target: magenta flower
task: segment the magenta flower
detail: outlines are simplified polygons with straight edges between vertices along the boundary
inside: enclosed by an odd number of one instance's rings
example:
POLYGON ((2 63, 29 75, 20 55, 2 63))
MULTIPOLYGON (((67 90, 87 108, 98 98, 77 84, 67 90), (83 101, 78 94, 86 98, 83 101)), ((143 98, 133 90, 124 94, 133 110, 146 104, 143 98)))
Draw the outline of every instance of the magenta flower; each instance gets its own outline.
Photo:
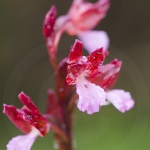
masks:
MULTIPOLYGON (((109 0, 98 0, 97 2, 93 3, 87 2, 84 0, 74 0, 72 6, 71 6, 69 11, 67 15, 63 17, 68 21, 65 27, 65 29, 69 34, 70 35, 77 35, 81 32, 87 31, 93 29, 105 16, 109 8, 109 0)), ((61 18, 60 18, 61 20, 63 19, 61 18)))
POLYGON ((39 135, 41 136, 45 136, 47 132, 48 132, 50 127, 50 123, 48 123, 46 119, 42 116, 37 108, 30 98, 22 92, 17 96, 24 105, 21 109, 17 109, 16 107, 9 105, 4 104, 4 108, 3 113, 7 115, 10 120, 23 132, 26 134, 24 135, 19 136, 12 138, 12 139, 7 145, 7 150, 30 150, 31 147, 35 140, 39 135))
POLYGON ((106 65, 102 65, 106 55, 108 54, 108 51, 103 51, 103 49, 102 48, 98 49, 91 53, 88 57, 82 56, 82 44, 80 41, 76 40, 76 41, 70 52, 67 70, 68 72, 66 80, 69 85, 77 84, 76 85, 76 91, 79 96, 78 104, 77 105, 79 109, 80 110, 84 112, 85 111, 89 114, 91 114, 99 111, 99 108, 104 105, 111 103, 119 110, 122 112, 124 112, 132 108, 134 104, 134 102, 127 92, 119 92, 124 90, 109 90, 114 84, 116 82, 121 66, 122 62, 115 59, 110 63, 106 65), (111 98, 111 94, 113 97, 115 98, 111 98))
POLYGON ((92 29, 105 17, 110 5, 110 4, 109 0, 98 0, 98 1, 94 3, 86 2, 86 0, 74 0, 74 1, 67 15, 62 17, 58 18, 58 23, 60 19, 61 20, 64 20, 61 18, 65 18, 67 20, 64 29, 69 35, 74 35, 78 36, 81 41, 82 41, 84 46, 89 53, 93 52, 96 49, 100 47, 103 47, 104 50, 107 50, 109 45, 109 39, 107 33, 103 31, 93 31, 92 29))
POLYGON ((98 49, 95 51, 89 56, 88 57, 82 56, 82 43, 79 41, 77 39, 70 53, 68 63, 69 63, 67 68, 68 72, 66 80, 69 85, 77 84, 76 85, 76 91, 79 96, 78 104, 77 105, 80 110, 84 112, 85 111, 87 111, 88 114, 91 114, 99 111, 99 107, 105 104, 106 102, 106 94, 103 88, 100 87, 95 84, 91 83, 88 79, 89 78, 95 73, 96 73, 100 65, 102 64, 105 57, 105 53, 102 49, 98 49))

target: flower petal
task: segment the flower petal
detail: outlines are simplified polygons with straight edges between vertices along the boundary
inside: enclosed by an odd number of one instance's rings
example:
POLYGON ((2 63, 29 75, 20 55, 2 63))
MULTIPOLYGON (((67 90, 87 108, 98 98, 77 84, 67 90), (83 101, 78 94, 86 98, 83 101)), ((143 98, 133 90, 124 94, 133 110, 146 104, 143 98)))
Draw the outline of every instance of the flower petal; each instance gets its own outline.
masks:
POLYGON ((134 101, 131 96, 129 92, 125 92, 124 90, 120 90, 116 89, 117 90, 112 90, 108 91, 106 96, 107 100, 115 106, 119 111, 123 113, 133 108, 134 104, 134 101))
POLYGON ((103 62, 105 58, 105 51, 104 53, 103 48, 99 48, 101 49, 98 49, 92 52, 87 58, 88 61, 87 62, 88 66, 87 64, 87 69, 88 69, 90 74, 94 74, 96 70, 96 72, 100 69, 98 69, 100 65, 102 65, 103 62))
POLYGON ((79 109, 80 110, 84 112, 85 111, 87 111, 88 114, 92 114, 99 111, 99 107, 105 104, 105 100, 106 94, 103 89, 99 86, 94 85, 96 84, 91 83, 82 76, 81 75, 77 78, 76 83, 76 89, 77 89, 76 91, 79 96, 79 100, 77 105, 79 109))
POLYGON ((85 31, 87 32, 82 32, 78 35, 79 39, 83 42, 83 45, 88 52, 91 53, 98 48, 104 47, 102 48, 105 50, 107 50, 109 46, 109 38, 106 32, 102 31, 85 31))
POLYGON ((31 99, 29 98, 31 97, 27 96, 24 92, 21 92, 18 96, 18 97, 23 104, 31 111, 36 113, 40 113, 38 109, 31 99))
POLYGON ((116 59, 114 59, 111 63, 104 65, 99 66, 99 70, 89 78, 88 78, 91 82, 96 84, 100 86, 106 90, 110 89, 116 82, 117 79, 122 65, 122 62, 116 59))
POLYGON ((22 131, 22 132, 27 133, 31 131, 31 125, 26 122, 23 118, 23 115, 21 111, 15 107, 13 106, 4 104, 3 106, 4 108, 3 113, 6 114, 9 119, 13 122, 16 127, 22 131))
POLYGON ((6 147, 7 147, 7 150, 30 150, 34 142, 38 136, 39 133, 38 130, 34 129, 31 129, 33 130, 29 133, 25 135, 23 135, 17 136, 11 139, 11 141, 9 141, 9 142, 6 147))

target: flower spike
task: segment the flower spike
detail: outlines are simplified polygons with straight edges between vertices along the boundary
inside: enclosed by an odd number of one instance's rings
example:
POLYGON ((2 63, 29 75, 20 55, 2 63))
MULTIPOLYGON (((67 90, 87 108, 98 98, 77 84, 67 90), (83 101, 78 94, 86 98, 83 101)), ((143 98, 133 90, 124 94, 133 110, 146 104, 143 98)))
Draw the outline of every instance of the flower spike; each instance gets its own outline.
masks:
POLYGON ((19 109, 14 106, 5 104, 3 106, 3 113, 6 114, 13 124, 25 134, 12 138, 6 146, 7 150, 30 150, 37 137, 39 136, 43 137, 51 130, 57 143, 57 149, 62 150, 68 150, 73 149, 72 133, 74 110, 75 103, 77 102, 77 107, 79 110, 88 114, 98 113, 102 106, 111 104, 118 110, 123 113, 133 108, 134 104, 134 100, 132 98, 130 93, 120 89, 111 90, 117 79, 123 62, 116 59, 107 64, 102 64, 109 53, 108 49, 109 43, 109 38, 106 32, 102 31, 94 31, 93 29, 106 15, 110 5, 110 0, 98 0, 95 2, 88 2, 88 0, 74 0, 67 14, 57 18, 57 11, 55 6, 52 6, 45 16, 43 24, 43 33, 48 51, 50 62, 54 72, 55 86, 55 90, 49 90, 45 114, 42 114, 29 96, 22 92, 18 95, 18 97, 23 105, 23 107, 19 109), (76 40, 72 47, 68 56, 59 62, 57 55, 57 50, 60 38, 64 32, 71 36, 76 36, 82 41, 76 40), (83 57, 82 53, 83 45, 90 55, 83 57))

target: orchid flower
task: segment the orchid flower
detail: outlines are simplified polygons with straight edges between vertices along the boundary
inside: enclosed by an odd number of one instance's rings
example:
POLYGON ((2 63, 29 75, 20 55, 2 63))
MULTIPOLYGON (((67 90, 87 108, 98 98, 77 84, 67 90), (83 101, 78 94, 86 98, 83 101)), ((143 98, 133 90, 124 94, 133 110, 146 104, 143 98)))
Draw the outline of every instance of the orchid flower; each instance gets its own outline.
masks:
POLYGON ((91 114, 99 111, 99 107, 105 104, 106 102, 106 94, 103 88, 92 83, 88 80, 89 77, 93 75, 94 72, 97 72, 99 65, 101 65, 103 62, 105 57, 105 53, 102 49, 98 49, 95 51, 89 56, 88 57, 82 56, 82 43, 79 41, 77 39, 74 45, 71 50, 68 61, 68 68, 67 66, 68 73, 66 79, 67 83, 70 85, 76 84, 76 89, 77 94, 79 94, 78 108, 82 111, 87 111, 88 114, 91 114))
POLYGON ((74 45, 71 50, 70 53, 68 61, 68 65, 67 69, 68 73, 66 79, 67 83, 70 85, 76 84, 76 91, 79 96, 78 104, 77 105, 80 111, 87 111, 88 115, 93 113, 98 112, 100 107, 109 103, 112 103, 116 108, 122 112, 124 112, 132 108, 134 104, 134 102, 129 93, 122 90, 109 90, 109 88, 113 86, 118 76, 118 74, 120 70, 122 62, 116 59, 110 63, 106 65, 102 65, 106 55, 108 54, 108 52, 103 50, 102 48, 98 49, 91 53, 88 57, 82 56, 82 44, 80 41, 76 40, 74 45))
POLYGON ((62 16, 65 17, 66 17, 68 22, 65 29, 69 34, 70 35, 77 35, 81 32, 87 31, 92 29, 105 17, 107 12, 109 8, 109 0, 98 0, 97 2, 93 3, 87 2, 84 0, 80 1, 78 0, 74 0, 70 9, 66 16, 62 16))
POLYGON ((4 104, 4 108, 3 113, 7 115, 9 119, 13 122, 16 127, 22 131, 26 135, 22 135, 12 138, 7 145, 7 150, 30 150, 31 147, 34 142, 38 136, 45 136, 48 131, 49 131, 50 127, 50 123, 47 122, 47 121, 41 114, 35 105, 29 97, 22 92, 17 96, 24 105, 21 109, 19 109, 11 105, 8 105, 4 104))
POLYGON ((83 45, 89 53, 91 53, 96 49, 100 47, 102 47, 105 49, 103 50, 108 49, 109 43, 109 39, 107 33, 103 31, 97 31, 91 30, 105 17, 110 5, 110 4, 109 0, 98 0, 97 2, 93 3, 88 2, 85 0, 74 0, 74 1, 66 17, 68 21, 68 22, 66 25, 64 30, 70 35, 75 35, 79 37, 79 38, 83 43, 83 45), (93 39, 95 40, 90 40, 93 39))

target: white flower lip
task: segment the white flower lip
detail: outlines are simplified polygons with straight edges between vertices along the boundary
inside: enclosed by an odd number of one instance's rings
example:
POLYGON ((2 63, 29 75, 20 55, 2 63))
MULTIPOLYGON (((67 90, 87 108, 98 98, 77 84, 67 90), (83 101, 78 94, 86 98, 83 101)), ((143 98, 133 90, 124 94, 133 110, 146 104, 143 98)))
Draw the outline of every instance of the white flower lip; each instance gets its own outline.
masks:
POLYGON ((32 146, 39 134, 39 131, 37 129, 33 128, 32 128, 31 132, 28 132, 30 133, 24 135, 20 135, 15 137, 10 140, 6 147, 7 147, 7 150, 30 150, 32 146))
POLYGON ((77 105, 79 109, 80 110, 84 112, 86 111, 88 114, 92 114, 99 111, 100 107, 101 106, 105 104, 106 103, 105 98, 106 98, 106 94, 104 90, 104 89, 101 88, 101 87, 89 82, 90 81, 86 80, 84 76, 81 75, 77 78, 76 83, 76 89, 77 89, 76 91, 79 96, 79 100, 77 105))

